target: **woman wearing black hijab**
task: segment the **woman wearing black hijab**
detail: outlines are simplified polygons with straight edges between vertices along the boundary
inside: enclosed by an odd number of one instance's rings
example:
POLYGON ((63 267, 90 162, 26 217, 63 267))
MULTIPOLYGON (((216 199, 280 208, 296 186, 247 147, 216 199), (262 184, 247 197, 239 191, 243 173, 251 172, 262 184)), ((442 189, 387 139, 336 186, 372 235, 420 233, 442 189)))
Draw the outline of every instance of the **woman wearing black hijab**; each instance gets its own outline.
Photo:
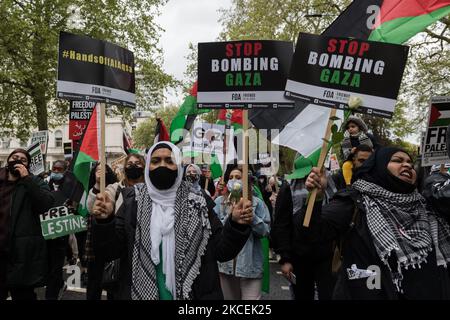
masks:
POLYGON ((182 180, 183 174, 181 163, 181 152, 176 146, 168 142, 159 142, 150 149, 146 157, 145 182, 123 190, 123 203, 114 216, 112 201, 104 194, 98 194, 92 212, 95 217, 93 239, 95 255, 102 256, 106 261, 120 258, 119 288, 116 299, 153 300, 224 299, 220 286, 217 261, 227 261, 234 258, 245 244, 251 231, 249 225, 253 218, 251 203, 242 201, 236 206, 227 222, 224 226, 213 212, 209 211, 204 197, 193 192, 191 184, 182 180))
MULTIPOLYGON (((411 157, 401 149, 393 147, 378 149, 355 174, 351 189, 337 193, 334 199, 327 205, 322 207, 318 201, 315 205, 310 227, 305 229, 302 225, 304 214, 299 215, 295 224, 303 236, 311 241, 328 241, 332 239, 343 239, 342 263, 334 293, 334 299, 450 299, 450 279, 447 264, 450 260, 450 229, 448 225, 416 190, 416 175, 411 157)), ((306 186, 310 190, 315 187, 319 188, 319 195, 326 186, 326 180, 315 167, 307 179, 306 186)))

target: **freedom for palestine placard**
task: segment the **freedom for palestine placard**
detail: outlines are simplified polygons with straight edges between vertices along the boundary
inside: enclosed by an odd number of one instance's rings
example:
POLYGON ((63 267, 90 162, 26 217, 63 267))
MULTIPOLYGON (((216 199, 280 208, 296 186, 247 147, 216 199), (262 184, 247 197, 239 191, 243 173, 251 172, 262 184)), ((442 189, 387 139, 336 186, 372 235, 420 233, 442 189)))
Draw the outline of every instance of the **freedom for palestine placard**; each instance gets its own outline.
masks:
POLYGON ((293 54, 293 43, 283 41, 249 40, 247 41, 239 41, 204 43, 198 43, 198 87, 197 104, 198 108, 279 108, 294 107, 294 102, 284 97, 284 90, 293 54))
POLYGON ((362 104, 358 110, 363 113, 386 118, 392 118, 408 54, 409 47, 400 45, 346 38, 330 37, 300 33, 286 86, 286 97, 331 108, 346 109, 350 96, 356 96, 362 99, 362 104))

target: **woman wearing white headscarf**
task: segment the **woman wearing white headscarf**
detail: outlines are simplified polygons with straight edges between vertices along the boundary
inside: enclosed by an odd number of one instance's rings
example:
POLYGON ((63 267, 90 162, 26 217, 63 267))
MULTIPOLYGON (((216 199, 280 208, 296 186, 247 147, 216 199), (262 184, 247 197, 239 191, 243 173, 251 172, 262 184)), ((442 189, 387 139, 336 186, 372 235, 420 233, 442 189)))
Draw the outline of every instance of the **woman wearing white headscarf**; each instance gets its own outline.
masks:
POLYGON ((233 212, 231 221, 223 227, 213 212, 208 210, 204 197, 193 192, 190 184, 182 180, 181 153, 176 146, 168 142, 161 142, 154 145, 149 151, 146 158, 145 182, 123 190, 124 201, 115 216, 111 214, 114 210, 112 203, 105 194, 99 194, 92 212, 96 218, 94 226, 94 248, 96 255, 102 255, 108 260, 121 258, 121 267, 119 283, 119 299, 147 300, 162 299, 222 299, 217 266, 217 261, 227 261, 236 256, 246 242, 250 232, 249 224, 253 216, 250 203, 241 201, 233 212))

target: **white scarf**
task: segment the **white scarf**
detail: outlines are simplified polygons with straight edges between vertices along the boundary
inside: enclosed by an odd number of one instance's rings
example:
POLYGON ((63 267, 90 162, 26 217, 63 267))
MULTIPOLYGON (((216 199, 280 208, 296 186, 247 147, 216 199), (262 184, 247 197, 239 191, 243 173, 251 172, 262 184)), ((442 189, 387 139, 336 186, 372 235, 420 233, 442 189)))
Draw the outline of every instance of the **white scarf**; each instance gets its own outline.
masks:
POLYGON ((146 157, 145 180, 148 192, 152 202, 152 210, 150 226, 150 233, 152 246, 151 249, 151 259, 156 266, 161 262, 159 247, 162 242, 163 268, 163 272, 166 278, 166 287, 171 292, 174 299, 176 299, 175 262, 175 250, 174 211, 176 195, 178 189, 182 181, 182 175, 181 152, 176 146, 169 142, 164 141, 154 144, 148 152, 146 157), (150 165, 151 156, 155 147, 161 144, 167 144, 172 150, 174 161, 177 165, 178 175, 174 184, 171 188, 164 190, 157 189, 151 182, 148 174, 150 165))

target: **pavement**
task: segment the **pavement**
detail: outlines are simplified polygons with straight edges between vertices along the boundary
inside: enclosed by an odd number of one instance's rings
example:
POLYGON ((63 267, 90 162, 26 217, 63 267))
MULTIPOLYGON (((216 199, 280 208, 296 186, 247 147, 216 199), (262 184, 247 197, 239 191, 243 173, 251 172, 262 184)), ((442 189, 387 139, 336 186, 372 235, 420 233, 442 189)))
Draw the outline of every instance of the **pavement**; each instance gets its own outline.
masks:
MULTIPOLYGON (((291 296, 289 286, 289 282, 282 276, 278 262, 275 260, 269 260, 270 270, 270 288, 269 293, 262 293, 262 300, 290 300, 291 296)), ((60 300, 86 300, 86 287, 81 282, 79 286, 65 286, 60 294, 60 300)), ((38 288, 36 291, 39 300, 45 300, 45 288, 38 288)), ((64 268, 64 276, 65 282, 72 273, 74 269, 70 270, 68 264, 64 268)), ((106 292, 103 290, 102 296, 102 300, 106 300, 106 292)))

